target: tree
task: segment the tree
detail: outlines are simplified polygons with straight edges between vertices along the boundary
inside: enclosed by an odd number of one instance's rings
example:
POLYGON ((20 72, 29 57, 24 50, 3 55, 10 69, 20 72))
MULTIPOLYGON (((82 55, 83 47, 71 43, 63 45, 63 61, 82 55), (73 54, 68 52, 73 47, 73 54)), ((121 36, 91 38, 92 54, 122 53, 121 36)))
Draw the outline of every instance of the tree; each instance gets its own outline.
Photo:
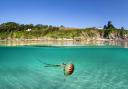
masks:
POLYGON ((121 30, 124 30, 124 27, 121 27, 121 30))
POLYGON ((59 27, 64 28, 64 26, 62 25, 59 27))
POLYGON ((108 29, 115 29, 115 28, 111 21, 108 21, 107 28, 108 29))
POLYGON ((24 24, 21 24, 19 30, 22 31, 27 29, 24 24))
POLYGON ((14 22, 9 22, 1 24, 0 28, 2 28, 0 29, 5 32, 8 31, 6 32, 18 31, 19 29, 19 24, 14 22))
POLYGON ((108 26, 104 25, 104 29, 107 29, 107 27, 108 26))
POLYGON ((27 29, 25 30, 30 29, 31 29, 35 26, 32 24, 26 24, 25 26, 27 29))

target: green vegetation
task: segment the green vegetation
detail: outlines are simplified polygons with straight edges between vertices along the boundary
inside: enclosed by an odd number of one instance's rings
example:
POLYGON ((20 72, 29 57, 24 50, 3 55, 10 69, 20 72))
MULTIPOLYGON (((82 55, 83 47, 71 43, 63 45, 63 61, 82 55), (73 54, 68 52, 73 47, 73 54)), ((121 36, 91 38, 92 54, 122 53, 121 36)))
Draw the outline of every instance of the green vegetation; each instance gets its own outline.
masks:
POLYGON ((40 38, 41 39, 45 38, 62 39, 62 38, 65 39, 71 39, 78 38, 82 40, 93 39, 100 39, 98 38, 105 39, 128 39, 128 30, 125 30, 124 27, 122 27, 119 29, 118 29, 113 25, 111 21, 108 21, 107 25, 106 26, 105 24, 103 29, 93 28, 80 29, 78 28, 79 29, 73 28, 66 28, 62 25, 59 27, 45 25, 39 24, 35 25, 31 24, 20 24, 13 22, 9 22, 0 24, 0 39, 2 40, 7 39, 5 40, 16 39, 36 39, 40 38))

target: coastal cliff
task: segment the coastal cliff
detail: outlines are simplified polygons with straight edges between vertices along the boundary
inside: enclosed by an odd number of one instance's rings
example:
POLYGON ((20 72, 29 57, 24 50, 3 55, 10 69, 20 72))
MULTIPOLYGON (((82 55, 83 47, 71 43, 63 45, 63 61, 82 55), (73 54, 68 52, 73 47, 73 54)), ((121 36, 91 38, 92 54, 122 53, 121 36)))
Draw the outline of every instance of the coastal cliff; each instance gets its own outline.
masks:
POLYGON ((35 25, 31 24, 20 24, 13 22, 9 22, 0 24, 0 40, 27 40, 25 39, 34 40, 74 40, 78 41, 85 40, 105 40, 103 39, 110 40, 128 40, 128 30, 124 29, 123 27, 119 29, 115 28, 109 20, 108 25, 105 25, 104 28, 99 29, 99 28, 94 27, 90 28, 68 28, 63 26, 57 27, 49 25, 43 25, 39 24, 35 25))

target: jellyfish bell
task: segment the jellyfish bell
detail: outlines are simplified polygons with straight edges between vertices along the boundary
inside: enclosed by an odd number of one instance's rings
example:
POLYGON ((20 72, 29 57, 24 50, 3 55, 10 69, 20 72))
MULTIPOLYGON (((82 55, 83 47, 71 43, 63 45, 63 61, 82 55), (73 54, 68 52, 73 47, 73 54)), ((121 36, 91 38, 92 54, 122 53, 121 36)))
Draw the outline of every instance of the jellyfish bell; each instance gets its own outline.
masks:
POLYGON ((66 64, 64 68, 64 75, 67 76, 72 75, 72 74, 74 71, 74 64, 66 64))

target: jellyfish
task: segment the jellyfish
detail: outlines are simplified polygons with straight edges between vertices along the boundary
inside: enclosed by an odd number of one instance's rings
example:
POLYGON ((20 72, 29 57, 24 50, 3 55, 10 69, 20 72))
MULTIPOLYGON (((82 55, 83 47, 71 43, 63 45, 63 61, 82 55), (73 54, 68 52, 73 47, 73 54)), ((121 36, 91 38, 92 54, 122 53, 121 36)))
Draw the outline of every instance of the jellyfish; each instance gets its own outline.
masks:
POLYGON ((52 64, 45 64, 44 68, 45 67, 62 67, 63 69, 64 74, 65 76, 69 76, 73 74, 74 70, 74 64, 67 64, 63 63, 61 64, 56 65, 52 64))
POLYGON ((74 64, 66 64, 64 67, 64 75, 67 76, 72 75, 72 74, 74 71, 74 64))
POLYGON ((45 67, 59 67, 63 68, 63 71, 65 76, 69 76, 73 74, 74 70, 74 68, 75 68, 73 63, 64 64, 66 63, 58 64, 48 64, 43 62, 39 59, 36 60, 42 64, 45 64, 44 68, 45 67))

